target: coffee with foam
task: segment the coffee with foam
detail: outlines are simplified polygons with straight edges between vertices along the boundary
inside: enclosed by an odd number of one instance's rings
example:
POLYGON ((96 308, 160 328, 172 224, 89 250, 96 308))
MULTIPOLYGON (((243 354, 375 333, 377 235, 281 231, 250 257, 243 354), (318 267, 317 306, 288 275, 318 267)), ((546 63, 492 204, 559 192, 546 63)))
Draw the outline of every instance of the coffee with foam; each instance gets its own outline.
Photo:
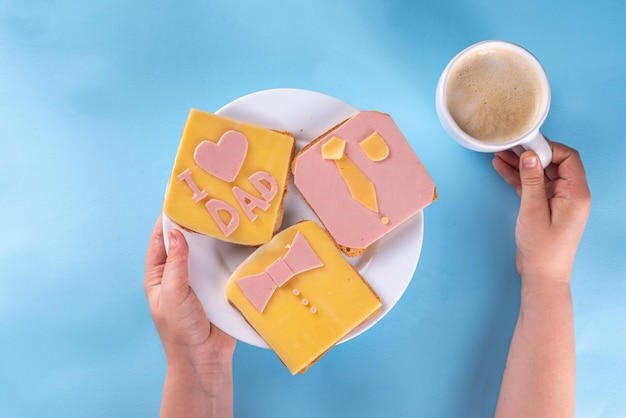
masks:
POLYGON ((542 110, 542 84, 532 65, 518 54, 503 48, 478 49, 463 57, 451 68, 445 93, 447 106, 452 117, 461 129, 471 136, 484 142, 501 143, 511 141, 527 133, 535 126, 542 110))

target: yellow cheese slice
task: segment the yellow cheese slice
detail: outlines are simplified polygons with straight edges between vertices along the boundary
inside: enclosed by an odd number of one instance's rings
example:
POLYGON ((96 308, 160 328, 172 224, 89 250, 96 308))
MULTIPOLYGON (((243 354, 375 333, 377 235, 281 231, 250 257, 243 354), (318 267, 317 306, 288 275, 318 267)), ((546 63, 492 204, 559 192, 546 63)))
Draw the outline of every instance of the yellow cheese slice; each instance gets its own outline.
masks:
POLYGON ((295 148, 294 136, 194 109, 191 109, 185 125, 166 193, 163 210, 173 221, 187 229, 222 240, 245 245, 258 245, 269 241, 282 218, 283 197, 289 180, 289 167, 295 148), (212 159, 207 166, 199 163, 198 151, 207 147, 212 159), (239 152, 236 156, 229 147, 234 141, 244 146, 234 149, 239 152))
POLYGON ((385 160, 389 155, 390 151, 388 145, 383 138, 378 132, 374 132, 369 136, 365 139, 359 143, 360 146, 368 157, 371 160, 376 162, 385 160))
POLYGON ((304 372, 313 363, 351 331, 374 315, 382 307, 379 298, 354 268, 343 256, 325 230, 312 221, 303 221, 284 230, 258 249, 235 270, 226 285, 226 294, 228 299, 275 352, 293 374, 304 372), (277 287, 261 313, 253 304, 237 283, 238 279, 261 274, 278 259, 285 256, 298 232, 302 235, 313 248, 323 265, 293 276, 285 283, 277 287))
POLYGON ((345 149, 346 141, 337 137, 333 137, 322 145, 322 155, 323 159, 330 160, 337 160, 343 157, 345 149))

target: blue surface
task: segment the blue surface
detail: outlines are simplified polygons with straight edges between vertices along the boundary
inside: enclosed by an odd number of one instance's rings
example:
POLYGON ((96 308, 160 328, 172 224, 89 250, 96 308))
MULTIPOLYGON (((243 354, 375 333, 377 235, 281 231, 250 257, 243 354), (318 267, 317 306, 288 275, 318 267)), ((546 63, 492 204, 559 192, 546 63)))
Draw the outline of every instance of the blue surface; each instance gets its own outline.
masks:
POLYGON ((0 0, 0 229, 0 417, 157 417, 165 368, 164 357, 142 290, 144 255, 148 236, 157 217, 179 137, 190 106, 212 111, 242 95, 275 86, 305 88, 335 96, 359 108, 385 111, 393 116, 437 182, 440 199, 425 211, 425 240, 420 262, 407 292, 388 316, 359 338, 336 347, 304 375, 292 377, 270 351, 239 344, 234 359, 236 417, 484 417, 492 415, 518 307, 519 280, 514 265, 513 231, 519 199, 490 167, 491 156, 465 150, 446 137, 435 116, 434 95, 437 78, 450 58, 470 43, 495 38, 516 42, 533 51, 546 67, 553 89, 552 107, 543 130, 547 136, 581 150, 593 196, 592 214, 578 254, 573 283, 577 340, 577 412, 580 417, 626 417, 626 221, 624 111, 626 60, 626 2, 614 1, 373 1, 319 0, 300 5, 287 1, 216 1, 160 2, 111 0, 105 2, 0 0))

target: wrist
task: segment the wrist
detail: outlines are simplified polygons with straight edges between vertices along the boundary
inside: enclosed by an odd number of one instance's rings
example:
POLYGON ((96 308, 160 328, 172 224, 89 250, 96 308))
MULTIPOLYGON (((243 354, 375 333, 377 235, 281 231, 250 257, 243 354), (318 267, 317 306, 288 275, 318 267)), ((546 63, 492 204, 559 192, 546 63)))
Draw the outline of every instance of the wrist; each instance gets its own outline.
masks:
POLYGON ((221 362, 212 363, 199 369, 194 364, 187 361, 172 361, 168 360, 160 416, 164 418, 185 416, 190 417, 233 417, 233 387, 232 368, 230 364, 221 362))
POLYGON ((167 362, 167 366, 161 410, 161 418, 186 416, 191 417, 233 417, 233 399, 232 350, 220 349, 205 345, 193 346, 174 344, 164 344, 167 362))
POLYGON ((555 280, 532 280, 522 281, 521 294, 521 305, 522 309, 529 308, 534 308, 542 306, 557 308, 561 305, 571 305, 571 288, 569 280, 555 280))
POLYGON ((529 259, 518 254, 517 261, 517 268, 522 281, 522 290, 539 291, 569 287, 571 281, 573 262, 556 262, 548 260, 543 260, 529 259))
POLYGON ((557 291, 561 289, 570 289, 571 275, 569 272, 559 272, 553 271, 551 272, 541 272, 537 273, 527 272, 520 274, 521 278, 522 291, 535 292, 544 292, 557 291))
POLYGON ((232 369, 232 364, 233 350, 223 349, 216 349, 211 346, 208 348, 202 345, 196 346, 192 346, 177 344, 164 344, 164 348, 166 357, 168 370, 170 369, 174 370, 178 373, 196 374, 200 378, 204 375, 212 375, 219 372, 232 369))
POLYGON ((216 363, 204 366, 199 368, 190 363, 184 362, 168 362, 166 372, 166 380, 170 381, 180 388, 185 387, 189 390, 199 391, 209 396, 216 395, 221 393, 225 385, 232 384, 232 368, 231 364, 221 363, 216 363))

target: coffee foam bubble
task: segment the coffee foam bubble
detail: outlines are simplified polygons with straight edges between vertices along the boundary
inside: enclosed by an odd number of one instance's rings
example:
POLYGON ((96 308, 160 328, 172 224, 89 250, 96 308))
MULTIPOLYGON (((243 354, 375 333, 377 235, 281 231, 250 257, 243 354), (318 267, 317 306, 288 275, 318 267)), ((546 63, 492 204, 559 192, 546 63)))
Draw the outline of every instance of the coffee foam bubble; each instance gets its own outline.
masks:
POLYGON ((473 52, 456 63, 451 69, 446 90, 446 98, 448 109, 459 127, 471 136, 480 140, 490 142, 507 142, 521 136, 532 128, 539 114, 542 96, 542 88, 538 77, 531 64, 518 55, 505 49, 493 48, 473 52))

